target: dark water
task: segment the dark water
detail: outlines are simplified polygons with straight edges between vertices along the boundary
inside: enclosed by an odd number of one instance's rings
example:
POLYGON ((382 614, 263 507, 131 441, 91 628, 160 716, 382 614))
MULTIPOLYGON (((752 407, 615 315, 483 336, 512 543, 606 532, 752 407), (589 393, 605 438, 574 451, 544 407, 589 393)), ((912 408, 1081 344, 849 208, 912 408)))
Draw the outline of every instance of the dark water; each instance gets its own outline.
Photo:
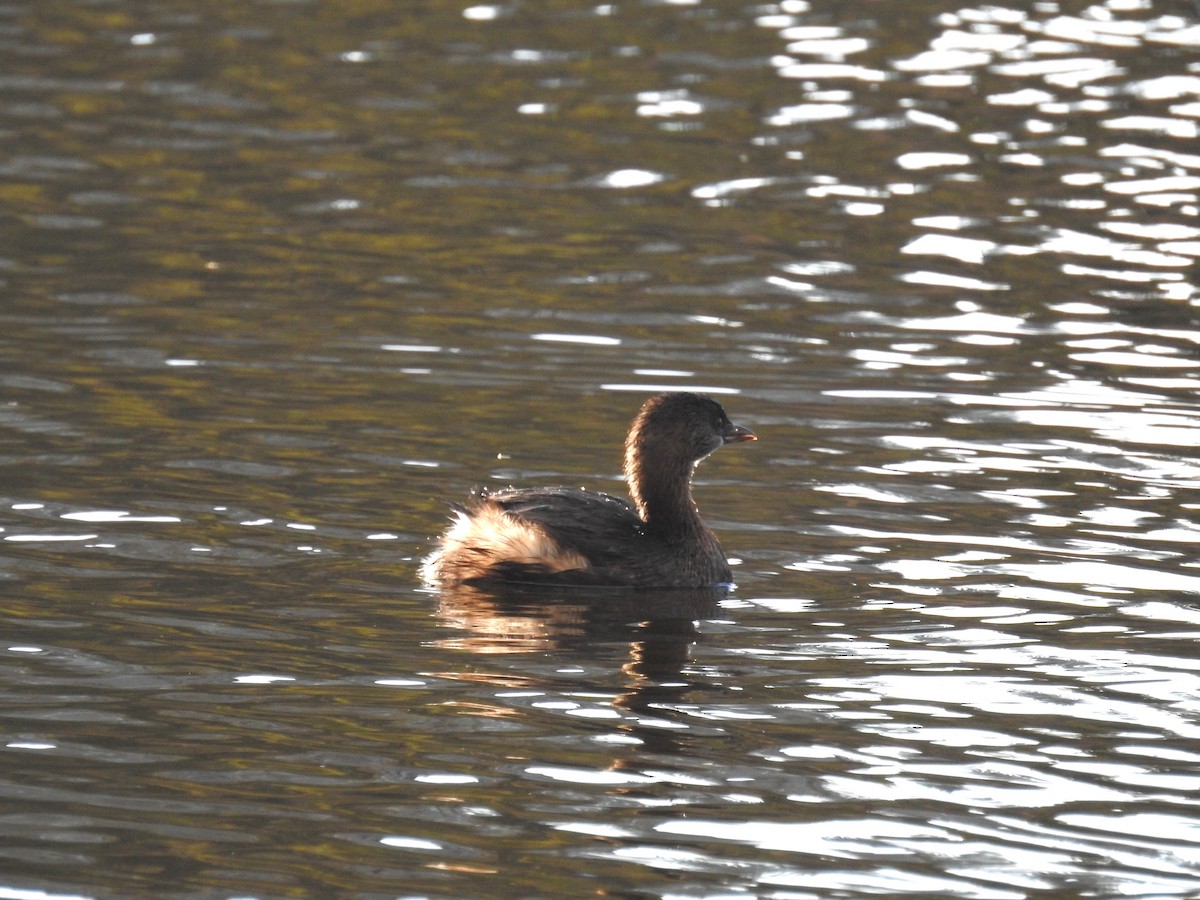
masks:
POLYGON ((852 2, 412 3, 36 1, 0 6, 0 659, 0 898, 89 897, 1192 897, 1200 893, 1200 505, 1199 501, 1200 14, 1192 2, 1029 3, 1012 6, 852 2), (698 473, 699 502, 739 565, 731 596, 432 595, 414 577, 451 500, 478 484, 574 483, 618 491, 619 440, 643 396, 663 386, 709 389, 762 441, 716 454, 698 473))

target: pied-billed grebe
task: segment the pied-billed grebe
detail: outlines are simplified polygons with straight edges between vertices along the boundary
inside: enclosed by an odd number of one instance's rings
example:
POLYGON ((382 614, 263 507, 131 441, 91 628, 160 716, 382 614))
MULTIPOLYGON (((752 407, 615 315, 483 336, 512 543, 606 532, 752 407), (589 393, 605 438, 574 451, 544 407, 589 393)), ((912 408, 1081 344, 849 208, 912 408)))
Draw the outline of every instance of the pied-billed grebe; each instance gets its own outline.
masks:
POLYGON ((717 539, 701 519, 691 495, 691 475, 696 464, 723 444, 757 440, 755 433, 732 423, 716 400, 694 393, 665 393, 648 399, 632 422, 625 444, 624 473, 633 503, 604 493, 569 487, 514 489, 476 495, 470 508, 456 508, 456 520, 421 567, 423 580, 430 585, 500 582, 549 582, 559 584, 605 584, 638 587, 707 587, 731 582, 732 574, 717 539))

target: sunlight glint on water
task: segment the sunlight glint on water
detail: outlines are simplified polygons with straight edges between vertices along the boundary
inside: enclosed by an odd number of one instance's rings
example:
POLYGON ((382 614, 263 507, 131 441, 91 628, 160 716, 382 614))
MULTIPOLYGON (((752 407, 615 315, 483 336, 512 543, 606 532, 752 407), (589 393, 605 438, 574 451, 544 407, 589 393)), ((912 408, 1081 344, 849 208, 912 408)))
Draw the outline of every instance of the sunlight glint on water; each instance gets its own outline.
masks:
POLYGON ((171 0, 147 7, 48 0, 0 8, 4 303, 0 307, 0 603, 4 611, 0 897, 316 896, 561 897, 604 890, 642 896, 870 897, 1192 896, 1200 871, 1196 812, 1200 678, 1196 269, 1200 246, 1200 22, 1191 8, 1114 0, 1086 5, 920 7, 846 2, 424 5, 420 15, 343 3, 227 5, 204 14, 171 0), (455 502, 477 486, 575 484, 620 493, 621 436, 645 393, 708 390, 761 439, 745 453, 717 453, 696 472, 696 499, 733 559, 738 589, 727 596, 432 593, 418 588, 415 568, 455 502))

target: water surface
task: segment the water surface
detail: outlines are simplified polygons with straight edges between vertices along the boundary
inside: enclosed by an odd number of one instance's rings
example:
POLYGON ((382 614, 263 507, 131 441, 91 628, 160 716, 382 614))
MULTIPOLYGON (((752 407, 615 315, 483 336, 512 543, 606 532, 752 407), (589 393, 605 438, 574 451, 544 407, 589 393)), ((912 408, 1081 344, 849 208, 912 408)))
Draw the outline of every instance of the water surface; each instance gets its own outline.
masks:
POLYGON ((1200 873, 1197 510, 1197 257, 1200 253, 1200 22, 1193 4, 1126 0, 1018 5, 684 2, 486 4, 38 2, 1 8, 0 250, 0 659, 0 897, 848 897, 1193 896, 1200 873), (720 452, 698 470, 697 498, 736 563, 737 590, 725 595, 489 594, 422 590, 415 570, 452 501, 478 485, 570 483, 619 492, 620 438, 643 396, 665 387, 711 391, 761 442, 720 452))

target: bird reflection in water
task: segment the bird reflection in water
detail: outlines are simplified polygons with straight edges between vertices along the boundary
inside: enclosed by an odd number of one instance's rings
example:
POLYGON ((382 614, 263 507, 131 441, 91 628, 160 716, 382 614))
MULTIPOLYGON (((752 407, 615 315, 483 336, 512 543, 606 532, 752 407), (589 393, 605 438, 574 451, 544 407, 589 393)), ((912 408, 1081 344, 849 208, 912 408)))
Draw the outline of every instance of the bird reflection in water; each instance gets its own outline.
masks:
POLYGON ((719 602, 729 594, 729 587, 644 591, 598 588, 570 588, 554 590, 510 585, 500 589, 461 584, 442 589, 437 612, 444 623, 460 632, 437 642, 439 646, 487 654, 543 653, 577 649, 586 655, 588 649, 628 642, 630 647, 622 671, 637 679, 662 684, 679 682, 700 633, 698 621, 715 616, 719 602))
MULTIPOLYGON (((675 710, 699 690, 712 689, 710 678, 687 674, 693 648, 702 637, 700 622, 718 617, 720 602, 729 595, 729 587, 643 591, 607 588, 562 588, 551 591, 542 586, 483 587, 463 584, 442 588, 437 612, 444 624, 458 632, 437 642, 438 646, 484 655, 508 654, 595 663, 590 674, 571 676, 585 680, 578 687, 593 699, 612 690, 609 706, 619 713, 619 720, 599 719, 605 728, 632 741, 644 751, 669 755, 687 752, 686 747, 698 734, 695 721, 682 722, 675 710), (594 676, 597 668, 613 673, 613 678, 594 676)), ((509 666, 501 670, 439 673, 440 677, 493 684, 511 690, 570 696, 571 687, 550 682, 542 666, 509 666)), ((494 719, 526 715, 524 708, 498 698, 496 703, 459 711, 494 719)), ((607 767, 616 770, 632 765, 622 752, 607 767)))

